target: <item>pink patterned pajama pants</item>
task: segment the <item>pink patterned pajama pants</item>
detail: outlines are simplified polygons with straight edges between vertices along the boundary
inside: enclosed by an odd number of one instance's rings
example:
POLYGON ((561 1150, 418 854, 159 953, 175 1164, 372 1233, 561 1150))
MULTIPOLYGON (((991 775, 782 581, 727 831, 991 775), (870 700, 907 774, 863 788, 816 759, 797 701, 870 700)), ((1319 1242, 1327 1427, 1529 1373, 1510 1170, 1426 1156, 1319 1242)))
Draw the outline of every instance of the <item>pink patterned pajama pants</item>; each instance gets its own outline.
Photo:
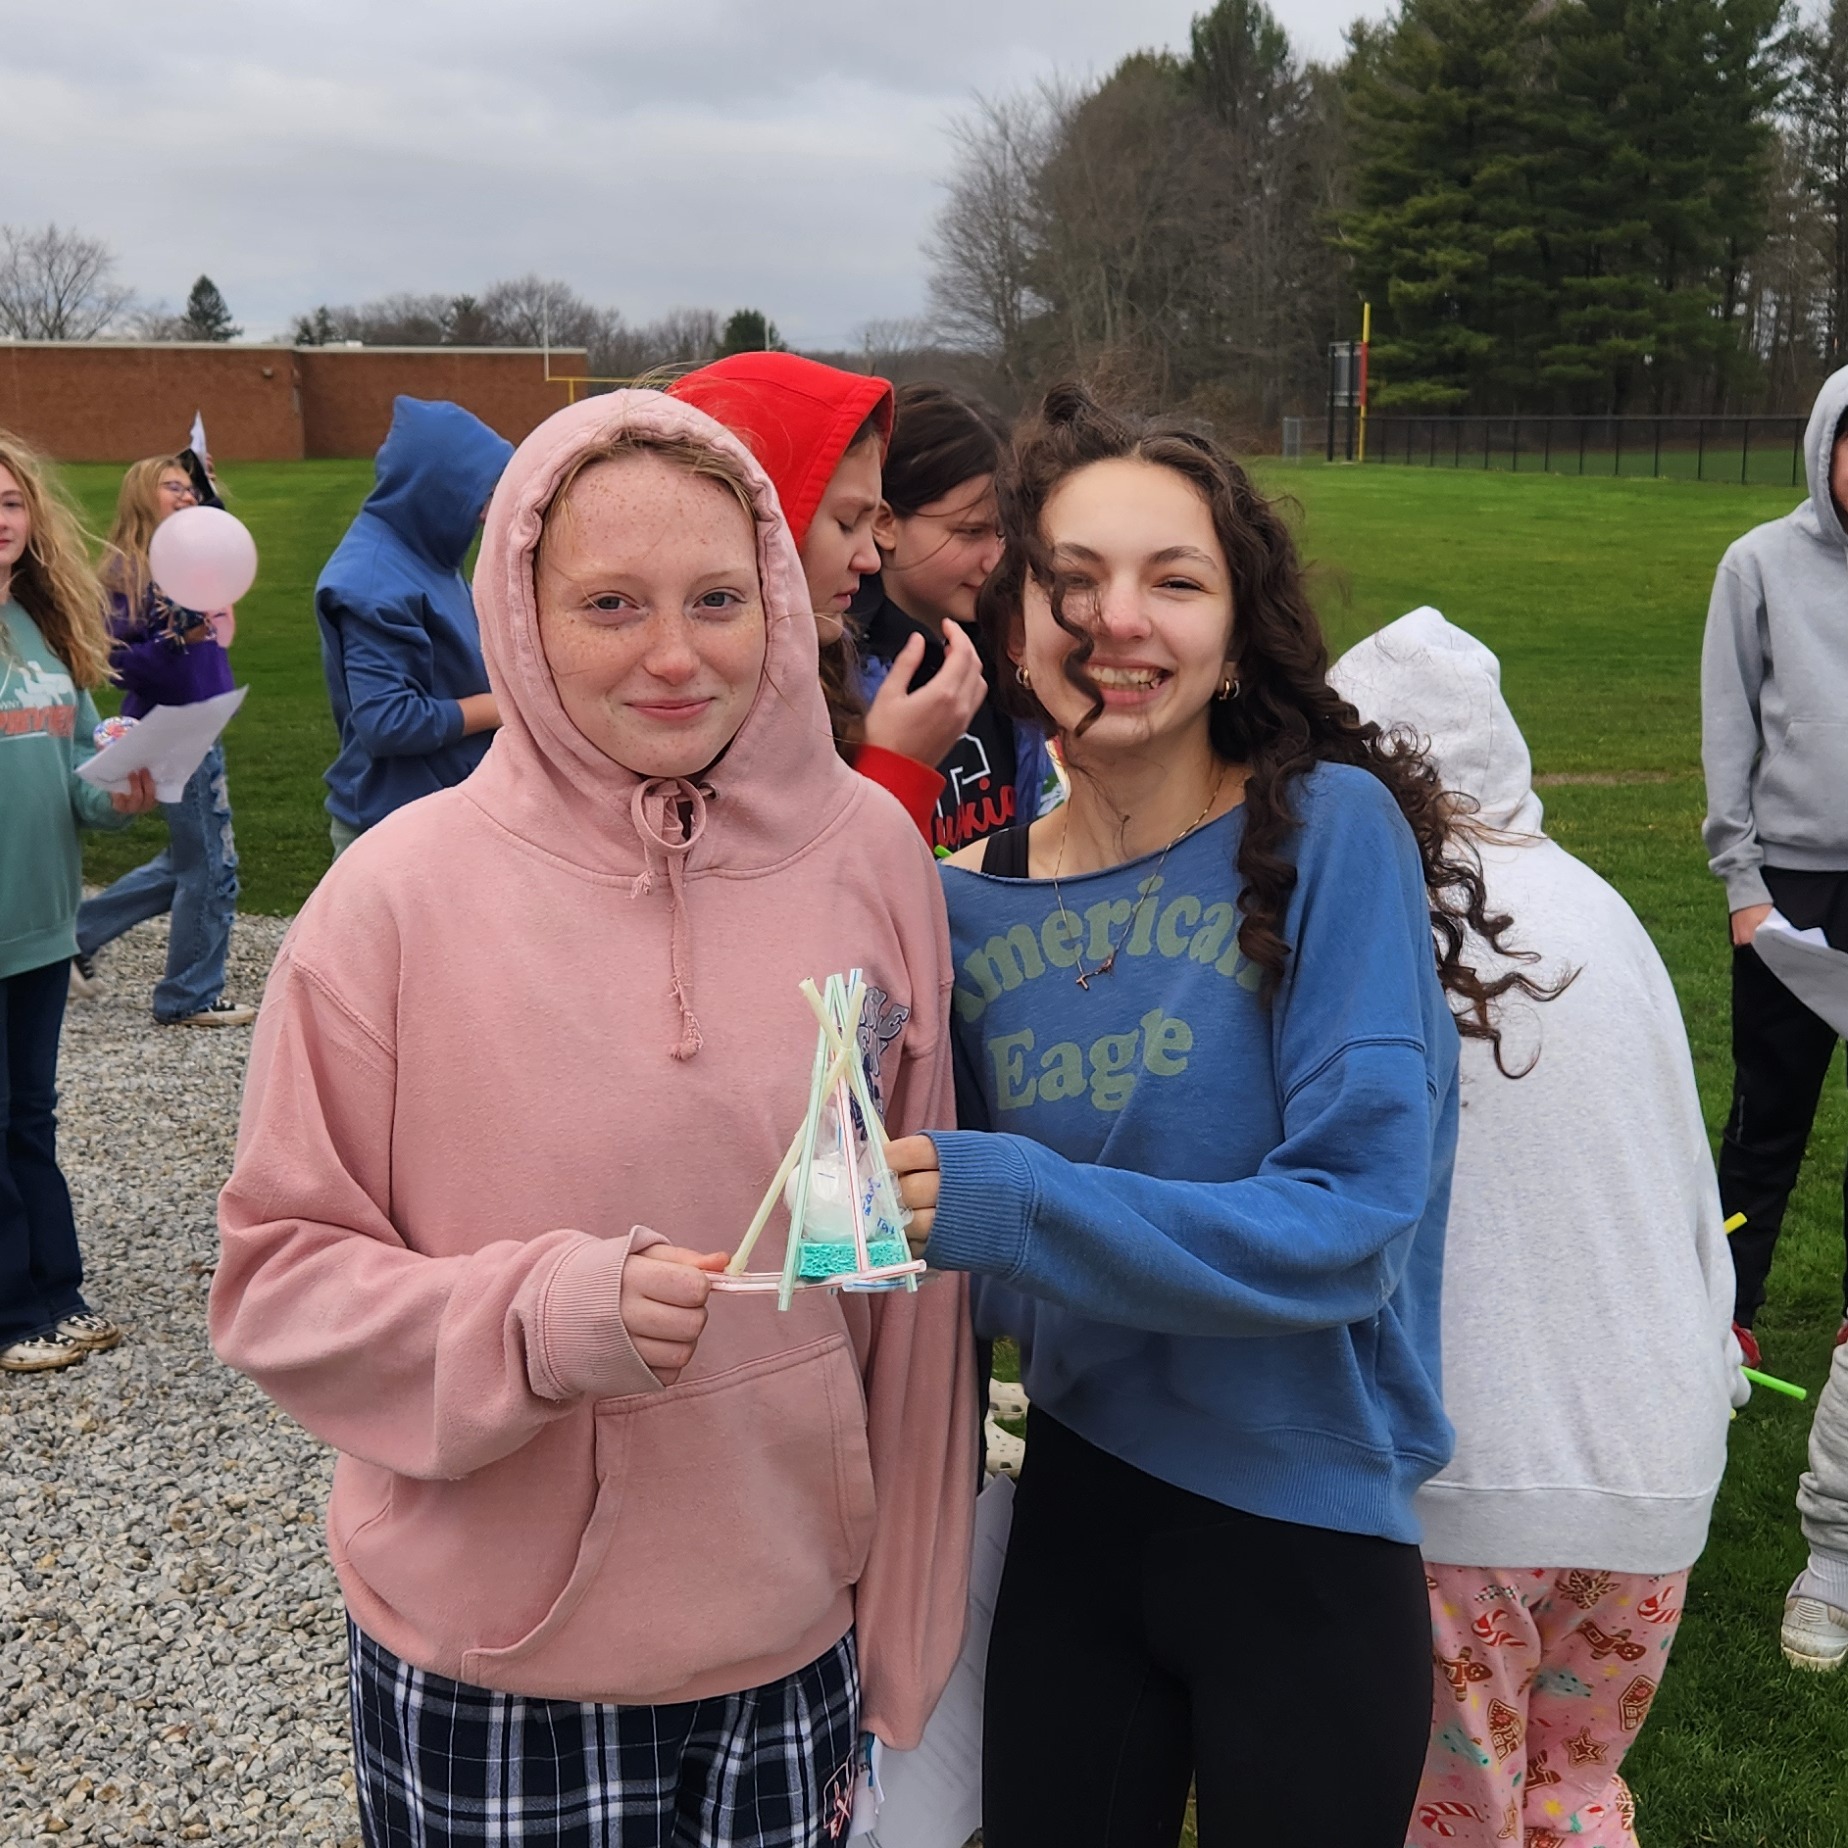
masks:
POLYGON ((1634 1848, 1634 1801, 1618 1770, 1655 1696, 1682 1615, 1688 1572, 1653 1576, 1596 1570, 1462 1567, 1428 1563, 1435 1677, 1432 1735, 1407 1848, 1634 1848))

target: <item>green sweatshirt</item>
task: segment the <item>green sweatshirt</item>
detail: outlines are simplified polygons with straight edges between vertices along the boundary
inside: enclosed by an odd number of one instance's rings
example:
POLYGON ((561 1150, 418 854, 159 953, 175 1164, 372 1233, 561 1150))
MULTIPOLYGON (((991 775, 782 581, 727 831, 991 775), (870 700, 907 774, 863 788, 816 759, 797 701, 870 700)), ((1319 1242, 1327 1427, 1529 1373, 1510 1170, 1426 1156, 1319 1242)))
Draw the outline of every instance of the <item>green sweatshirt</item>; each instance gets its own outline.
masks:
POLYGON ((93 734, 98 714, 88 693, 78 689, 30 616, 14 601, 0 605, 0 979, 73 957, 76 949, 74 922, 81 891, 80 827, 120 827, 131 818, 116 814, 107 792, 76 777, 76 766, 94 754, 93 734))

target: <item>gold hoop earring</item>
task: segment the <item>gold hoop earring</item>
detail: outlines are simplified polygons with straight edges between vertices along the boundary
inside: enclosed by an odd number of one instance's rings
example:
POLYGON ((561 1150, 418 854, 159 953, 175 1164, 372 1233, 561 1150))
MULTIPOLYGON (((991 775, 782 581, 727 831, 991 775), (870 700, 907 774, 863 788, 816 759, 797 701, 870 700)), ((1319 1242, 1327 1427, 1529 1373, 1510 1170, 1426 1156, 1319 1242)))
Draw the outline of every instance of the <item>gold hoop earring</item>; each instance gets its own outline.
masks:
POLYGON ((1030 672, 1024 664, 1017 664, 1016 669, 1017 681, 1021 688, 1030 691, 1031 685, 1030 672))
POLYGON ((1216 700, 1222 702, 1236 699, 1240 692, 1240 680, 1228 674, 1223 680, 1215 696, 1216 700))

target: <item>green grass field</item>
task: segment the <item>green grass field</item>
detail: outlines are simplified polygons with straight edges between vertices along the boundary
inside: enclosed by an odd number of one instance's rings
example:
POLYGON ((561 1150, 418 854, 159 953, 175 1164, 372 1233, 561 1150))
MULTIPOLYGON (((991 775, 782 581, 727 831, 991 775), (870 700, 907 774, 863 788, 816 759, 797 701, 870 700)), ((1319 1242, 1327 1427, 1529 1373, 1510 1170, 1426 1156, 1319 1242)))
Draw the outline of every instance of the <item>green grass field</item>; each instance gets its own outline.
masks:
MULTIPOLYGON (((1674 975, 1693 1044, 1709 1124, 1721 1120, 1728 1090, 1725 914, 1719 887, 1707 876, 1699 840, 1698 650, 1708 588, 1719 554, 1738 533, 1794 504, 1790 489, 1438 470, 1268 466, 1266 483, 1297 501, 1321 610, 1335 650, 1416 604, 1430 601, 1501 654, 1506 692, 1531 744, 1553 834, 1619 886, 1653 934, 1674 975)), ((1786 1669, 1775 1638, 1783 1594, 1804 1556, 1791 1498, 1804 1458, 1807 1409, 1761 1392, 1733 1427, 1732 1465, 1663 1694, 1630 1762, 1642 1838, 1656 1848, 1840 1848, 1848 1843, 1848 1676, 1810 1677, 1786 1669)), ((293 911, 328 862, 320 774, 333 753, 311 605, 312 581, 370 481, 364 462, 227 468, 234 508, 256 533, 264 570, 241 610, 236 666, 253 693, 227 740, 247 910, 293 911)), ((1822 1382, 1840 1307, 1839 1168, 1813 1158, 1794 1202, 1760 1328, 1770 1370, 1815 1389, 1822 1382)), ((91 845, 89 875, 108 878, 156 849, 158 821, 91 845)), ((1838 1065, 1814 1144, 1838 1161, 1848 1124, 1838 1065)), ((115 469, 73 468, 68 477, 100 522, 114 494, 115 469)), ((1575 1361, 1595 1370, 1605 1357, 1586 1350, 1575 1361)))

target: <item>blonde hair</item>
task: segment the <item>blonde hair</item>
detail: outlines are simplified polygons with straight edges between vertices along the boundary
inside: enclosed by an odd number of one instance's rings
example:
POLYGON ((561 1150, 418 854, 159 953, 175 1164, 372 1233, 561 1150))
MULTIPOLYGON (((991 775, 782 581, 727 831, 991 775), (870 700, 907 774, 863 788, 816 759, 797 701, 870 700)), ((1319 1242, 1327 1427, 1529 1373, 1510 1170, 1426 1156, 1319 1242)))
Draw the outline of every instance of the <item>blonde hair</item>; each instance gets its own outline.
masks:
POLYGON ((191 475, 184 460, 176 455, 146 458, 129 465, 122 480, 114 517, 106 543, 102 574, 105 586, 123 597, 131 610, 138 610, 151 584, 148 556, 152 536, 161 522, 159 487, 162 476, 170 470, 178 470, 191 488, 191 475))
POLYGON ((106 617, 106 595, 89 558, 95 541, 52 473, 48 462, 20 437, 0 429, 0 467, 10 473, 23 493, 29 521, 28 544, 10 576, 10 596, 33 618, 48 646, 80 688, 95 688, 108 680, 112 640, 106 617))
POLYGON ((696 437, 624 430, 576 459, 555 490, 545 510, 535 561, 536 567, 572 486, 583 472, 599 463, 634 456, 654 457, 698 479, 711 480, 730 490, 755 530, 759 517, 751 486, 740 460, 696 437))

